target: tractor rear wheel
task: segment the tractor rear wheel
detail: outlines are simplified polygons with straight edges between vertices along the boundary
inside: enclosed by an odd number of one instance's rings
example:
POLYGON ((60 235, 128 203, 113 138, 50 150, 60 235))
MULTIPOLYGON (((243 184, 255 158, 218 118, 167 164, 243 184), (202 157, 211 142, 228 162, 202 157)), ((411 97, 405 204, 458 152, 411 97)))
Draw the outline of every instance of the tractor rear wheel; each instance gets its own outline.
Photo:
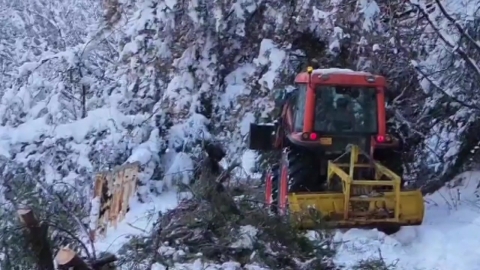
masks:
POLYGON ((381 164, 392 171, 396 174, 401 177, 402 185, 403 186, 404 185, 403 170, 403 162, 401 156, 401 152, 395 149, 376 149, 374 155, 374 159, 378 161, 381 164))
POLYGON ((326 179, 325 177, 321 177, 322 173, 320 169, 320 164, 318 155, 314 152, 299 148, 300 147, 291 146, 287 148, 287 150, 288 178, 288 192, 313 192, 324 191, 326 179))

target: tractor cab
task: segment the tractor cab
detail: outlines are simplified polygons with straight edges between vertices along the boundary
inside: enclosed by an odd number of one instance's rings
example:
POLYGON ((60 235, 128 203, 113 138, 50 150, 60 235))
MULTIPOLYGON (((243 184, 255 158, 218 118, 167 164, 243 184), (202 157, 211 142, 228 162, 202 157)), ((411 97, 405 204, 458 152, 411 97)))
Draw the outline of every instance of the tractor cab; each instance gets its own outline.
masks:
POLYGON ((356 144, 366 152, 370 152, 373 144, 392 144, 392 139, 386 134, 385 111, 385 96, 386 81, 384 77, 364 72, 359 72, 346 69, 321 69, 311 70, 298 74, 295 80, 296 88, 295 97, 290 100, 290 108, 292 117, 291 126, 286 128, 290 131, 290 140, 305 146, 316 146, 324 148, 328 152, 335 153, 343 151, 348 144, 356 144))
POLYGON ((370 153, 375 148, 390 148, 399 142, 386 133, 385 98, 386 81, 384 77, 365 72, 354 71, 347 69, 332 68, 328 69, 308 70, 297 75, 295 79, 295 91, 278 91, 275 97, 278 121, 273 125, 267 126, 251 125, 251 132, 255 133, 254 140, 249 143, 252 149, 266 150, 279 147, 282 142, 273 138, 285 137, 294 144, 315 148, 322 148, 326 153, 337 154, 343 152, 348 144, 358 145, 363 151, 370 153))
MULTIPOLYGON (((315 97, 315 104, 313 112, 313 131, 322 134, 369 134, 374 135, 378 133, 377 102, 377 89, 370 87, 350 86, 314 85, 315 97)), ((304 105, 308 89, 308 84, 299 84, 297 95, 297 104, 295 104, 295 129, 298 131, 303 131, 305 109, 304 105)))

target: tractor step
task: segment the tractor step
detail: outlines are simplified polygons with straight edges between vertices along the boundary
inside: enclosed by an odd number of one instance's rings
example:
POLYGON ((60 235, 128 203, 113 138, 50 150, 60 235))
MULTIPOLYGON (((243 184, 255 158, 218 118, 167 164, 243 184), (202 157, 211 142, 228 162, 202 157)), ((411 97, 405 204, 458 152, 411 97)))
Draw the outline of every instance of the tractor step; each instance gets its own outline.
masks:
POLYGON ((355 185, 374 186, 395 186, 397 182, 393 181, 389 181, 369 180, 353 180, 351 183, 351 185, 355 185))
POLYGON ((387 198, 382 196, 383 197, 378 197, 360 196, 352 196, 354 197, 350 197, 350 201, 356 202, 354 201, 361 202, 370 202, 383 201, 387 201, 387 198))
POLYGON ((366 217, 364 218, 353 218, 348 220, 349 222, 356 223, 356 222, 361 223, 396 223, 399 221, 393 218, 381 219, 373 219, 366 217))

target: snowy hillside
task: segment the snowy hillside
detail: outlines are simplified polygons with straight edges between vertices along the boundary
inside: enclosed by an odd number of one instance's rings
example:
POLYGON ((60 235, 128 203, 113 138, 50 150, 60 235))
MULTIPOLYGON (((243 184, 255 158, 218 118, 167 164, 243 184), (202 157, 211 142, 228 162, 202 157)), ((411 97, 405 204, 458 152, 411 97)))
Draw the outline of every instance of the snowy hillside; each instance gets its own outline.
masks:
MULTIPOLYGON (((243 165, 235 173, 245 180, 257 166, 254 153, 244 150, 249 122, 270 120, 276 89, 291 87, 294 75, 309 64, 357 69, 380 73, 390 79, 388 105, 392 132, 400 136, 406 147, 402 155, 409 180, 432 191, 467 167, 476 167, 479 120, 478 94, 480 71, 477 65, 480 54, 477 10, 480 2, 448 0, 432 6, 431 1, 384 1, 362 0, 303 1, 243 0, 213 1, 139 0, 0 1, 0 166, 2 174, 0 224, 2 253, 1 266, 8 268, 12 260, 25 269, 31 268, 30 254, 19 246, 17 239, 24 239, 17 227, 15 210, 24 204, 32 207, 41 218, 51 222, 52 237, 56 247, 67 245, 81 252, 108 251, 116 253, 131 235, 149 235, 160 212, 175 208, 179 199, 173 188, 179 183, 190 184, 197 163, 202 157, 201 147, 206 141, 217 140, 227 149, 227 156, 222 162, 227 165, 239 162, 243 165), (106 238, 91 245, 87 232, 93 181, 96 172, 110 169, 129 162, 139 162, 142 169, 139 188, 125 221, 115 230, 109 230, 106 238)), ((448 257, 438 263, 422 259, 420 250, 431 250, 433 257, 442 252, 435 243, 456 251, 447 254, 453 258, 463 250, 443 244, 443 237, 460 238, 474 222, 463 228, 453 228, 450 221, 471 210, 461 209, 441 220, 438 215, 449 206, 441 201, 427 211, 426 225, 416 228, 406 228, 397 235, 386 237, 376 232, 353 230, 337 235, 337 239, 347 242, 339 247, 336 259, 339 265, 377 254, 378 247, 386 261, 401 259, 397 265, 406 267, 415 261, 426 269, 439 269, 455 262, 448 257), (366 251, 348 249, 348 243, 370 247, 366 251), (403 258, 408 255, 418 259, 406 262, 403 258)), ((455 266, 474 267, 474 262, 464 259, 455 266)), ((475 239, 466 238, 462 249, 475 239)), ((438 200, 439 192, 426 199, 438 200)))

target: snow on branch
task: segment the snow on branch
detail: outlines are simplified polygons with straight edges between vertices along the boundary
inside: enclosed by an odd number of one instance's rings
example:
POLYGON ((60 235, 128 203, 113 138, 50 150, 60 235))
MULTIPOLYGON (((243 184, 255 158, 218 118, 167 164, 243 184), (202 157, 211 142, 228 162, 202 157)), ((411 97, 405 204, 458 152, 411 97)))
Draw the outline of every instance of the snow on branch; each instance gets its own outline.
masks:
POLYGON ((473 41, 475 48, 478 50, 480 47, 473 39, 464 29, 457 20, 450 16, 441 3, 437 0, 435 0, 440 9, 442 13, 456 28, 459 32, 460 37, 458 38, 456 42, 452 40, 452 37, 445 34, 445 31, 440 28, 434 21, 432 18, 432 15, 428 14, 427 10, 421 5, 416 1, 410 1, 410 3, 420 11, 424 16, 430 26, 441 40, 451 49, 451 52, 458 54, 465 62, 468 66, 472 68, 476 75, 480 77, 480 68, 477 64, 476 61, 471 58, 462 46, 461 41, 464 37, 471 42, 473 41))

